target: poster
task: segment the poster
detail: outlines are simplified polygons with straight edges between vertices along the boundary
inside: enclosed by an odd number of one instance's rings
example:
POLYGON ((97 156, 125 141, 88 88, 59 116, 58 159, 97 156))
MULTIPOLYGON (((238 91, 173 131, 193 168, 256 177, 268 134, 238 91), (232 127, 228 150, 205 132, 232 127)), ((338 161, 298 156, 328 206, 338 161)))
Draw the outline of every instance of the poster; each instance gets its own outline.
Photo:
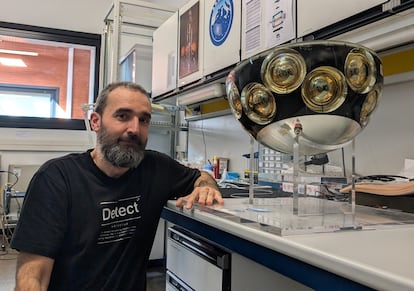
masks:
POLYGON ((265 9, 266 13, 265 18, 266 28, 265 26, 266 36, 266 42, 265 47, 270 48, 279 44, 281 44, 291 40, 295 37, 295 32, 293 22, 293 0, 276 0, 274 1, 266 1, 267 6, 265 9))
POLYGON ((198 2, 180 16, 180 46, 179 50, 180 54, 179 63, 179 78, 182 78, 191 74, 199 70, 199 2, 198 2))
POLYGON ((295 38, 294 12, 293 8, 294 2, 293 0, 274 0, 270 1, 266 0, 245 0, 244 5, 243 17, 242 56, 245 58, 261 52, 273 47, 287 42, 295 38))

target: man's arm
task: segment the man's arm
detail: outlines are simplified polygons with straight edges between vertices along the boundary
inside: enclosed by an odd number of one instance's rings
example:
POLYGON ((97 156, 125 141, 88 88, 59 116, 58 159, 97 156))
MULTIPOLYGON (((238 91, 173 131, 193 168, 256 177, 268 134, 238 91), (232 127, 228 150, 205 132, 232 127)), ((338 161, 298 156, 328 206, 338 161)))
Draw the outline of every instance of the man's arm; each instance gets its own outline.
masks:
POLYGON ((194 184, 194 189, 192 193, 184 197, 181 197, 177 200, 176 205, 177 207, 181 207, 185 204, 185 208, 190 209, 195 201, 200 204, 205 205, 211 205, 215 202, 223 205, 224 201, 220 192, 217 184, 214 178, 208 173, 204 171, 200 171, 201 175, 197 179, 194 184))
POLYGON ((42 256, 24 252, 20 252, 18 256, 17 262, 16 277, 16 284, 15 291, 19 291, 23 290, 28 291, 42 291, 47 290, 49 283, 52 270, 54 264, 54 260, 50 258, 42 256))

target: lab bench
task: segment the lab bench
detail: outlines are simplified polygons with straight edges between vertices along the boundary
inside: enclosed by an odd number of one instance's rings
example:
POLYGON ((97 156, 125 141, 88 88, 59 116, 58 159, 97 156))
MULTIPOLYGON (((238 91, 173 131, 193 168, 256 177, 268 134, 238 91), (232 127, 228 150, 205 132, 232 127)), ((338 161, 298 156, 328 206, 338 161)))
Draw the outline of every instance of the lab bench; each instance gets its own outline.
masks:
MULTIPOLYGON (((190 210, 175 207, 175 200, 170 200, 163 210, 162 217, 170 223, 180 226, 230 251, 281 275, 310 288, 316 290, 414 290, 414 253, 411 249, 414 241, 414 225, 410 224, 404 225, 392 226, 380 229, 338 231, 327 233, 312 233, 283 236, 254 227, 252 223, 225 218, 208 208, 196 206, 190 210)), ((244 198, 225 198, 225 205, 244 198)), ((252 275, 248 280, 253 281, 259 279, 252 275)))

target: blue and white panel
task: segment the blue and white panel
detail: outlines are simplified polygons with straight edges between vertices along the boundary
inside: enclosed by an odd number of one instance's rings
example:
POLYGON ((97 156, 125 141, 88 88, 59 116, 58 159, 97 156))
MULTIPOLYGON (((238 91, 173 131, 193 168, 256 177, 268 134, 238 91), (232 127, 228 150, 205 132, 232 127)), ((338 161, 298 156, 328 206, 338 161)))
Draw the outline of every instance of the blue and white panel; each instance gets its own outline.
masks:
POLYGON ((204 23, 205 28, 204 37, 204 71, 203 75, 205 76, 235 64, 240 61, 240 49, 241 27, 241 1, 237 0, 205 0, 204 23))

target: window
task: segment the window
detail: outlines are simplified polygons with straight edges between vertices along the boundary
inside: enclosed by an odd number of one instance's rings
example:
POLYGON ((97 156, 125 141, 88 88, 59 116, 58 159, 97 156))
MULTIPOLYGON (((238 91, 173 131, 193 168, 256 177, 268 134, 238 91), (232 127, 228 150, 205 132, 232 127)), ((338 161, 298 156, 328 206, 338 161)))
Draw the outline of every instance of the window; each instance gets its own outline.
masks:
POLYGON ((59 117, 66 118, 65 113, 61 111, 58 105, 59 88, 46 88, 30 86, 15 86, 0 84, 0 115, 37 117, 44 117, 48 118, 55 117, 59 117))
POLYGON ((40 128, 61 129, 85 129, 82 105, 93 103, 98 91, 100 44, 101 44, 100 35, 37 27, 0 22, 0 127, 40 128))

